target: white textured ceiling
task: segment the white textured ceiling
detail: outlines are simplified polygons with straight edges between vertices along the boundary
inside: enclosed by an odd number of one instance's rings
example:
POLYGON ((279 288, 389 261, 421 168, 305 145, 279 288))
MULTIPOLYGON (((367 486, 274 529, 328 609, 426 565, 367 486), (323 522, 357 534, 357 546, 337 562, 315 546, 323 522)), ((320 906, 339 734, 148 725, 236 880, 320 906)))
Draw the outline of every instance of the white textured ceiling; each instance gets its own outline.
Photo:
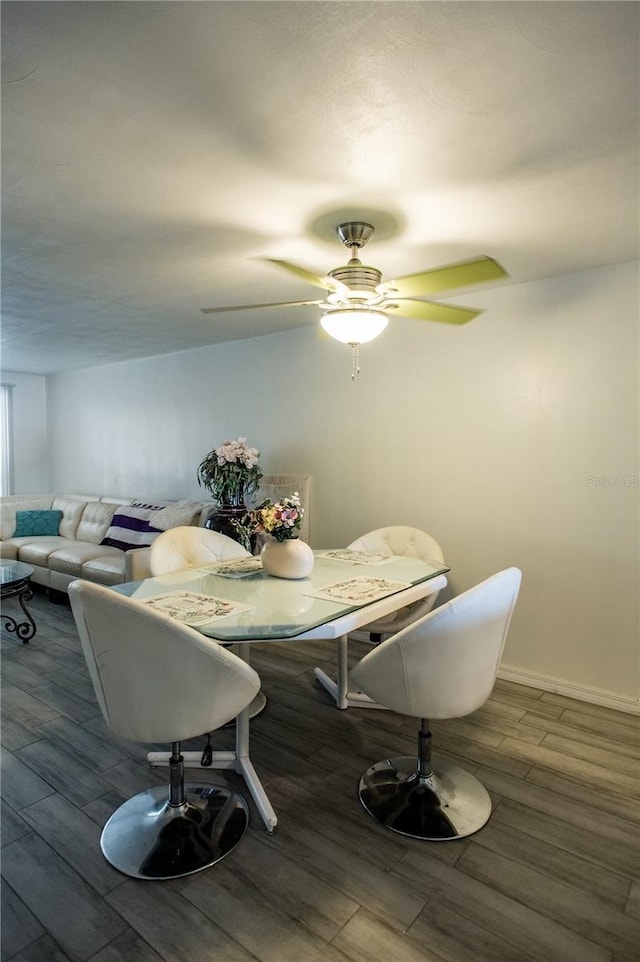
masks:
MULTIPOLYGON (((258 259, 265 256, 291 259, 321 274, 345 262, 348 254, 332 232, 342 215, 370 216, 378 229, 363 258, 389 278, 486 253, 503 263, 514 283, 638 258, 638 4, 634 2, 254 2, 6 2, 2 2, 2 365, 5 370, 42 374, 182 350, 318 322, 316 308, 291 308, 204 316, 199 307, 321 297, 302 280, 258 259)), ((466 304, 482 307, 482 293, 465 292, 466 304)))

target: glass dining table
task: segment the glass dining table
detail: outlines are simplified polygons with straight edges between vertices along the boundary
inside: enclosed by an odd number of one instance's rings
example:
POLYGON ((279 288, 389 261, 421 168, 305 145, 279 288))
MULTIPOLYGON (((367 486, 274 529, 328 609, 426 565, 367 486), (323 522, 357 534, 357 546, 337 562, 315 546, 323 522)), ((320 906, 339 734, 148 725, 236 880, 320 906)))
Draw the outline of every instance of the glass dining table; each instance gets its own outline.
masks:
MULTIPOLYGON (((296 580, 277 579, 263 571, 259 558, 249 558, 166 574, 141 581, 115 586, 115 590, 184 621, 205 635, 232 647, 235 653, 249 664, 251 644, 286 641, 337 640, 337 677, 335 682, 317 667, 314 674, 341 707, 363 703, 348 692, 348 637, 349 633, 446 587, 448 566, 438 561, 430 562, 413 557, 370 555, 343 549, 314 551, 314 569, 307 578, 296 580)), ((236 752, 213 752, 211 767, 233 769, 243 776, 268 832, 273 832, 277 818, 249 758, 249 709, 236 718, 236 752)), ((201 753, 183 752, 185 767, 201 767, 201 753)), ((147 756, 151 765, 165 765, 170 753, 151 753, 147 756)))

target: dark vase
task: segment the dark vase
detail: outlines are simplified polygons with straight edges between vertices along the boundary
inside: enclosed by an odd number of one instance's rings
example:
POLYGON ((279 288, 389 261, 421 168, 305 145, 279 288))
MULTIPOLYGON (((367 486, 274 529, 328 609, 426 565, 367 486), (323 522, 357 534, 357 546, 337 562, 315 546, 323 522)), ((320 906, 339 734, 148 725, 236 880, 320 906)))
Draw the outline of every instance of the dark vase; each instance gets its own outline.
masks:
POLYGON ((234 522, 241 523, 247 513, 248 509, 244 502, 244 492, 239 492, 236 497, 229 500, 220 502, 209 514, 205 523, 205 528, 218 532, 241 544, 249 550, 253 551, 253 537, 250 544, 246 544, 246 540, 239 532, 234 522))

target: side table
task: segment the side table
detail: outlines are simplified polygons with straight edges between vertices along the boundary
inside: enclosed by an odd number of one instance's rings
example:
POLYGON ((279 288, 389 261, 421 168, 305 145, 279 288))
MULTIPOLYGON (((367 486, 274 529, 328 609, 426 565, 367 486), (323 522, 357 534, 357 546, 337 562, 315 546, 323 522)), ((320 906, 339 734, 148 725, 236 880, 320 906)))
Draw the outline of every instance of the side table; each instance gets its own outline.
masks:
POLYGON ((5 630, 12 632, 26 644, 36 634, 36 623, 25 605, 33 596, 30 583, 34 570, 30 565, 17 561, 0 559, 0 599, 3 604, 3 609, 0 614, 5 630), (4 604, 5 600, 12 597, 16 597, 25 616, 26 620, 20 621, 4 612, 4 604))

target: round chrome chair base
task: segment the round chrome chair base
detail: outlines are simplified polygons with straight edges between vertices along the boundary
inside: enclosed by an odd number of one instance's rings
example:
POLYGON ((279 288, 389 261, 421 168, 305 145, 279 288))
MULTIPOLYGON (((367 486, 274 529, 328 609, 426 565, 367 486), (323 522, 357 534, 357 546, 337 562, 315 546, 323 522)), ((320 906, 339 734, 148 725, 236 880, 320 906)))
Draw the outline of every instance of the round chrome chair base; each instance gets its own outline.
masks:
POLYGON ((150 789, 131 798, 116 810, 105 825, 101 838, 101 848, 105 857, 116 869, 133 878, 162 880, 176 878, 195 873, 215 863, 231 851, 243 835, 248 824, 248 809, 243 797, 218 786, 185 786, 186 802, 179 806, 170 806, 166 786, 162 785, 150 789))
POLYGON ((405 836, 436 841, 465 837, 477 831, 486 823, 491 813, 491 801, 488 792, 476 778, 463 769, 445 760, 438 762, 432 775, 427 778, 418 776, 415 757, 398 757, 379 762, 365 772, 359 783, 359 795, 364 808, 377 820, 388 828, 405 836))

